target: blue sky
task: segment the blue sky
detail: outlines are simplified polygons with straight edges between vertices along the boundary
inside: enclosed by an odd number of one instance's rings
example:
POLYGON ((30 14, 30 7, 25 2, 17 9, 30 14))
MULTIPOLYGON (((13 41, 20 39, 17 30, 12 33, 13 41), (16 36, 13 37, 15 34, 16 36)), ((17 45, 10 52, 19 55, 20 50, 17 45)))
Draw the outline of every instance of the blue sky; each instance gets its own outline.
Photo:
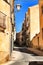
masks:
POLYGON ((38 0, 15 0, 15 6, 17 4, 21 4, 22 7, 21 8, 19 12, 17 12, 16 8, 14 9, 15 13, 15 20, 16 28, 16 32, 20 32, 22 28, 22 24, 25 17, 25 13, 28 11, 28 7, 38 4, 38 0))

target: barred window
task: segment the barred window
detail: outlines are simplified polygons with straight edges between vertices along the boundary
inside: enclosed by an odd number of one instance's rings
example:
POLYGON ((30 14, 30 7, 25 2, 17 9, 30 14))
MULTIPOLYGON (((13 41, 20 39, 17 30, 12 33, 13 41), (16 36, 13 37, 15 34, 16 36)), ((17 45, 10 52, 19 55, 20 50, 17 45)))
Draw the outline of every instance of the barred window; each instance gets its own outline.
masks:
POLYGON ((5 27, 6 29, 5 21, 6 15, 1 12, 0 13, 0 30, 4 31, 5 27))
POLYGON ((43 6, 41 7, 42 9, 42 15, 43 13, 43 6))

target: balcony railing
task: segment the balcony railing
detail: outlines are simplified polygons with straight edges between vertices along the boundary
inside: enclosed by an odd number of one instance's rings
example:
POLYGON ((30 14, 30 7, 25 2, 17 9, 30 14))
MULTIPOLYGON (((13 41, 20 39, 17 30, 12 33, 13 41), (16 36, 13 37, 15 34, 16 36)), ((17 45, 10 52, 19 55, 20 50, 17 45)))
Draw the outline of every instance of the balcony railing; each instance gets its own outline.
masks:
POLYGON ((0 13, 0 31, 4 31, 6 27, 5 23, 6 15, 1 12, 0 13))

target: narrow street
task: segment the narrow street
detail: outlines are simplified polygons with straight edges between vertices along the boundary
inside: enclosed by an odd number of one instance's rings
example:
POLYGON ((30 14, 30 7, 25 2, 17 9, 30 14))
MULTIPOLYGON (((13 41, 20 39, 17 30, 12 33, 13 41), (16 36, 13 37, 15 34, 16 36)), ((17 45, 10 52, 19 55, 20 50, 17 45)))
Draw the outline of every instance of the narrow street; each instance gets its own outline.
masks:
POLYGON ((38 57, 34 54, 26 50, 28 49, 25 47, 14 47, 14 51, 13 49, 12 54, 10 62, 9 62, 3 65, 42 65, 43 65, 43 57, 38 56, 38 57), (40 63, 39 62, 42 62, 42 64, 40 63), (27 51, 27 52, 26 53, 26 51, 27 51), (37 63, 38 61, 38 64, 37 63))
POLYGON ((43 0, 0 0, 0 65, 43 65, 43 0))
POLYGON ((37 56, 37 55, 32 53, 32 52, 28 50, 28 47, 14 47, 14 49, 13 47, 14 51, 18 51, 24 53, 31 54, 33 56, 37 56))
POLYGON ((34 54, 28 51, 27 51, 26 47, 14 47, 14 50, 12 54, 12 61, 14 61, 13 64, 10 65, 31 65, 35 63, 30 64, 32 63, 29 62, 37 61, 43 61, 42 58, 43 60, 43 57, 38 57, 34 54))

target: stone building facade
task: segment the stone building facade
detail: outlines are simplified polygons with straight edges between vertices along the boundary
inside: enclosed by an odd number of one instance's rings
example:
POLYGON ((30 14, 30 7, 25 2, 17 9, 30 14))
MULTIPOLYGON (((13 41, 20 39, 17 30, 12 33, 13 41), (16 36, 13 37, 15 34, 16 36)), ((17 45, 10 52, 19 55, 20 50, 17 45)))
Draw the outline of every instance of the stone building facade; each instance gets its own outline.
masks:
POLYGON ((12 46, 11 45, 13 44, 11 42, 13 42, 11 41, 12 40, 12 32, 14 31, 12 30, 14 25, 14 20, 13 19, 14 17, 13 15, 14 15, 14 4, 13 4, 14 2, 13 0, 0 0, 0 63, 3 63, 9 60, 11 56, 12 46), (13 6, 12 6, 13 5, 13 6))
POLYGON ((25 32, 24 39, 25 39, 26 45, 29 41, 30 40, 30 44, 28 44, 27 46, 30 46, 34 48, 40 48, 41 50, 43 50, 43 0, 39 0, 39 3, 33 6, 32 6, 28 8, 28 12, 26 13, 26 15, 25 15, 25 19, 23 24, 25 24, 25 25, 23 25, 23 27, 24 29, 23 30, 24 32, 25 32), (30 39, 27 41, 28 38, 30 39), (29 22, 27 23, 27 22, 29 22), (27 37, 29 37, 27 38, 27 37), (29 23, 29 24, 28 23, 29 23), (28 27, 29 26, 29 27, 28 27), (25 31, 24 31, 25 30, 25 31), (28 34, 29 33, 29 34, 28 34), (28 35, 29 35, 29 36, 28 35))
POLYGON ((28 11, 26 12, 25 19, 22 26, 22 44, 24 44, 28 46, 30 46, 34 48, 38 48, 42 50, 43 50, 43 0, 39 0, 38 4, 35 5, 28 8, 28 11))
POLYGON ((20 33, 16 33, 16 42, 18 46, 22 46, 22 32, 18 32, 20 33))
POLYGON ((36 48, 43 50, 43 0, 39 0, 39 3, 31 7, 29 7, 29 11, 30 15, 29 13, 30 18, 29 16, 30 20, 30 42, 33 42, 29 45, 31 45, 31 47, 36 48))
POLYGON ((25 46, 29 46, 30 44, 30 20, 29 11, 29 9, 27 13, 26 11, 25 18, 25 19, 22 26, 22 33, 23 43, 25 46))
POLYGON ((22 25, 22 45, 25 45, 26 43, 26 28, 25 19, 22 25))
MULTIPOLYGON (((39 33, 34 36, 32 40, 33 47, 39 48, 39 49, 43 50, 43 0, 39 0, 39 5, 38 3, 39 8, 38 6, 39 12, 39 17, 37 19, 39 18, 39 27, 40 25, 39 29, 40 29, 39 33)), ((36 17, 38 15, 37 13, 36 17)))

